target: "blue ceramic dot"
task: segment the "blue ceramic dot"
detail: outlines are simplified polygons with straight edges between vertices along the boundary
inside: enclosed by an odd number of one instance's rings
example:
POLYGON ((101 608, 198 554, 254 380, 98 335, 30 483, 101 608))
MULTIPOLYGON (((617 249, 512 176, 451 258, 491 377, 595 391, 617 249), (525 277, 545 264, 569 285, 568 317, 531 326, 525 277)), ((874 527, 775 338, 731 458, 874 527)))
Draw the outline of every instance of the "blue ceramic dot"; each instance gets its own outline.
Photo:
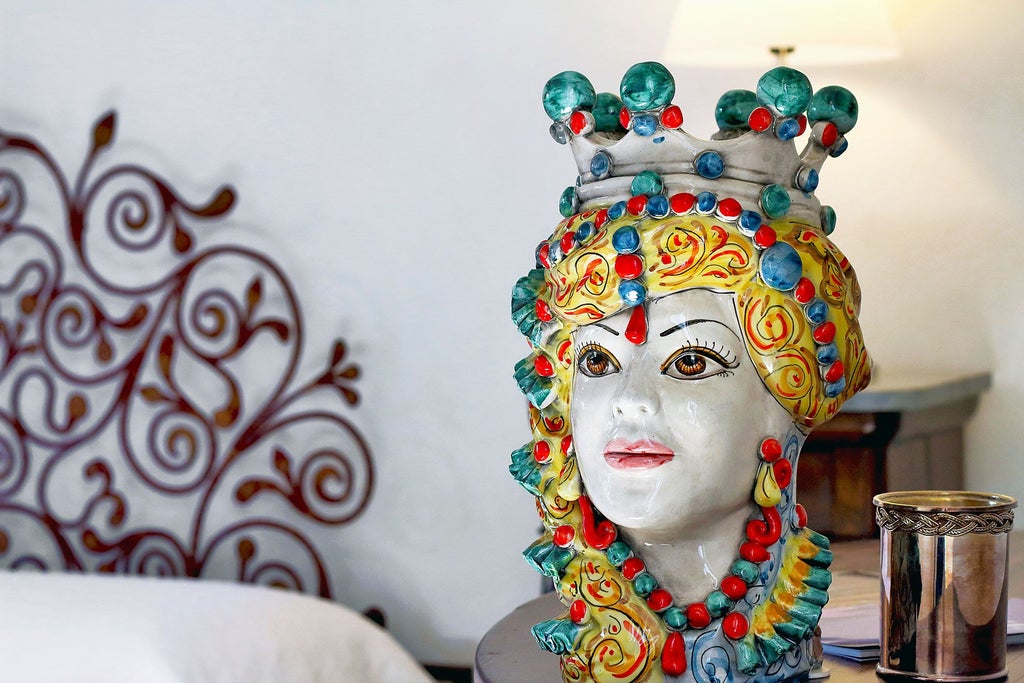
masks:
POLYGON ((720 97, 715 110, 716 123, 721 130, 745 130, 749 128, 748 121, 750 114, 758 105, 756 95, 753 91, 739 89, 727 91, 720 97))
POLYGON ((619 201, 612 205, 608 210, 608 219, 615 220, 622 217, 627 212, 627 205, 625 201, 619 201))
POLYGON ((826 384, 825 389, 825 395, 829 398, 836 398, 841 394, 846 387, 846 381, 845 377, 841 377, 840 379, 833 383, 826 384))
POLYGON ((618 117, 623 106, 622 102, 615 94, 609 93, 600 93, 596 95, 595 102, 592 112, 595 118, 595 131, 600 132, 621 132, 624 130, 618 117))
POLYGON ((574 238, 577 244, 582 244, 591 238, 595 234, 596 230, 594 224, 588 220, 580 225, 575 232, 575 236, 574 238))
POLYGON ((668 215, 670 209, 670 205, 667 197, 659 194, 649 197, 647 204, 647 211, 649 215, 656 218, 660 218, 668 215))
POLYGON ((592 174, 597 178, 602 179, 606 177, 611 173, 612 167, 612 161, 610 155, 604 151, 600 151, 595 154, 591 161, 590 168, 592 174))
POLYGON ((696 207, 698 212, 708 214, 712 212, 717 205, 717 197, 712 192, 706 191, 699 193, 696 197, 696 207))
POLYGON ((632 125, 633 129, 638 135, 646 137, 651 135, 657 130, 658 122, 657 118, 651 115, 635 115, 632 120, 632 125))
POLYGON ((554 264, 561 260, 563 255, 560 240, 555 240, 550 243, 549 252, 549 261, 554 264))
POLYGON ((790 118, 789 119, 785 119, 779 123, 776 129, 776 134, 779 139, 784 141, 793 139, 799 134, 800 126, 797 120, 790 118))
POLYGON ((663 136, 657 136, 659 137, 652 138, 652 142, 656 144, 659 144, 665 141, 666 138, 663 136))
POLYGON ((563 192, 559 201, 559 208, 560 214, 564 217, 569 217, 575 214, 578 207, 578 200, 575 187, 567 187, 563 192))
POLYGON ((619 295, 625 304, 630 307, 638 305, 643 302, 646 297, 646 289, 638 280, 623 280, 618 287, 618 291, 619 295))
POLYGON ((640 245, 640 238, 638 232, 634 226, 629 225, 618 228, 612 236, 612 244, 617 253, 622 254, 633 253, 639 249, 640 245))
POLYGON ((768 286, 781 291, 788 291, 794 288, 802 275, 802 263, 799 255, 793 247, 784 242, 776 242, 774 245, 764 250, 760 256, 759 271, 762 279, 768 286))
POLYGON ((562 122, 553 122, 549 128, 549 132, 552 138, 559 144, 567 144, 568 140, 568 129, 562 122))
POLYGON ((837 345, 833 342, 828 344, 822 345, 817 349, 816 356, 818 363, 822 365, 830 365, 839 359, 839 353, 837 345))
POLYGON ((802 73, 789 67, 779 66, 765 73, 758 82, 757 89, 757 100, 778 115, 788 117, 796 116, 806 110, 811 98, 811 85, 809 79, 802 73))
POLYGON ((813 94, 810 100, 807 111, 808 117, 811 121, 831 121, 842 135, 848 132, 856 125, 859 110, 857 100, 850 91, 842 87, 833 85, 822 88, 813 94))
POLYGON ((620 95, 626 107, 632 112, 649 110, 664 106, 670 103, 675 93, 675 85, 673 77, 664 66, 656 62, 642 62, 631 67, 624 76, 620 84, 620 95))
POLYGON ((656 172, 649 170, 644 170, 635 176, 631 183, 630 190, 634 196, 642 195, 649 196, 661 194, 663 187, 663 182, 661 177, 656 172))
POLYGON ((817 325, 824 322, 827 318, 828 314, 828 308, 826 303, 821 298, 815 298, 806 305, 805 310, 805 314, 807 318, 812 324, 817 325))
POLYGON ((837 217, 834 209, 830 206, 822 206, 821 213, 821 223, 823 230, 826 235, 830 235, 835 231, 837 217))
POLYGON ((565 71, 554 76, 545 84, 543 92, 543 104, 545 111, 552 120, 561 121, 567 118, 575 109, 591 109, 594 105, 596 100, 594 88, 588 79, 580 73, 573 71, 565 71))
POLYGON ((846 151, 848 147, 848 142, 845 137, 840 137, 833 145, 829 152, 829 155, 834 158, 838 157, 846 151))
POLYGON ((699 154, 693 163, 698 174, 705 178, 712 179, 720 177, 724 171, 724 161, 719 153, 714 151, 706 151, 699 154))
POLYGON ((634 578, 633 583, 634 588, 639 596, 646 597, 658 586, 658 582, 653 576, 646 572, 643 572, 634 578))
POLYGON ((738 221, 738 224, 741 230, 750 234, 754 233, 762 224, 761 216, 756 212, 748 210, 741 211, 738 221))
POLYGON ((818 171, 812 168, 801 168, 796 177, 796 184, 799 189, 809 193, 814 191, 817 187, 819 183, 819 176, 818 171))

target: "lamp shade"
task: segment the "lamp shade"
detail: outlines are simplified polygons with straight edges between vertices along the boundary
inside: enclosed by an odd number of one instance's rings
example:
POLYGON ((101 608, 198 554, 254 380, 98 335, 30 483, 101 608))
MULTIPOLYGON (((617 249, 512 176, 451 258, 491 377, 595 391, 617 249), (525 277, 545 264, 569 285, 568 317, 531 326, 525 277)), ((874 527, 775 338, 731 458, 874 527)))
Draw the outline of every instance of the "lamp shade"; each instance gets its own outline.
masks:
POLYGON ((788 0, 784 4, 752 0, 679 0, 672 22, 664 57, 667 62, 690 65, 731 67, 773 65, 779 62, 778 51, 784 53, 786 63, 797 65, 830 65, 880 61, 898 57, 899 46, 886 9, 881 0, 788 0))

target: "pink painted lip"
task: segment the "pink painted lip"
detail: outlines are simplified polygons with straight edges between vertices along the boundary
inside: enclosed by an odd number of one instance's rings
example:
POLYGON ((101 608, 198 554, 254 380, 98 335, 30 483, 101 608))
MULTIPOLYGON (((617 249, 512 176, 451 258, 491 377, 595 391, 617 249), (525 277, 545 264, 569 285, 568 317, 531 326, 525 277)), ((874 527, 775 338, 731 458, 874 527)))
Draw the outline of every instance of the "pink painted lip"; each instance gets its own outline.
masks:
POLYGON ((617 437, 607 444, 604 453, 605 460, 612 468, 625 470, 636 469, 652 469, 668 463, 675 455, 671 449, 664 445, 655 441, 630 441, 617 437))

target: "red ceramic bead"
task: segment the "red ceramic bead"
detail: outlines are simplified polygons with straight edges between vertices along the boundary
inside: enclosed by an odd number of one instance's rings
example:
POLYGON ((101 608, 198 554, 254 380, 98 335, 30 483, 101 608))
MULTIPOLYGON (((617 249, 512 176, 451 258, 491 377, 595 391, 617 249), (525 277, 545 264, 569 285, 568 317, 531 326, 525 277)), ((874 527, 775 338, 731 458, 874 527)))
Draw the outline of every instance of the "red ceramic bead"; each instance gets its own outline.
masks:
POLYGON ((755 564, 763 562, 769 558, 769 553, 765 547, 753 541, 745 541, 740 547, 740 554, 742 558, 755 564))
POLYGON ((774 462, 781 456, 783 451, 781 443, 776 439, 769 437, 762 441, 760 448, 761 457, 767 462, 774 462))
POLYGON ((630 198, 627 202, 627 210, 631 215, 638 216, 643 213, 646 208, 647 202, 647 197, 643 195, 639 195, 630 198))
POLYGON ((534 445, 533 452, 535 460, 539 463, 544 463, 550 460, 551 449, 549 444, 545 441, 539 441, 534 445))
POLYGON ((639 305, 634 307, 629 319, 624 336, 632 343, 638 345, 644 343, 647 337, 647 323, 644 305, 639 305))
POLYGON ((596 228, 600 228, 607 222, 608 216, 608 209, 600 209, 597 213, 594 219, 594 224, 596 228))
POLYGON ((630 124, 630 115, 628 109, 624 107, 620 109, 619 118, 619 122, 623 128, 628 129, 630 124))
POLYGON ((572 436, 568 435, 562 439, 561 444, 561 452, 567 455, 572 445, 572 436))
POLYGON ((570 618, 573 623, 580 624, 586 620, 588 615, 588 606, 583 600, 579 599, 573 602, 570 606, 569 612, 570 618))
POLYGON ((677 214, 684 214, 691 211, 695 202, 695 196, 690 193, 679 193, 672 196, 669 201, 671 210, 677 214))
POLYGON ((685 643, 681 633, 677 632, 671 632, 668 636, 664 647, 661 654, 661 663, 663 671, 670 676, 679 676, 686 672, 686 658, 685 643))
POLYGON ((640 558, 634 556, 625 560, 621 568, 621 571, 624 577, 628 580, 632 580, 639 574, 645 570, 645 566, 643 562, 640 558))
POLYGON ((829 321, 820 325, 813 330, 812 335, 816 342, 823 344, 831 343, 835 339, 836 329, 834 323, 829 321))
POLYGON ((575 232, 569 231, 563 235, 560 241, 560 246, 563 254, 568 254, 575 245, 575 232))
POLYGON ((746 594, 748 589, 747 585, 741 578, 731 574, 723 579, 720 586, 721 592, 734 601, 743 598, 746 594))
POLYGON ((797 526, 800 528, 804 528, 807 523, 807 514, 805 508, 801 504, 797 503, 794 509, 796 517, 797 526))
POLYGON ((816 289, 813 282, 809 278, 803 277, 798 282, 794 291, 794 296, 797 301, 802 304, 808 303, 814 296, 816 292, 816 289))
POLYGON ((683 122, 683 115, 680 108, 676 105, 669 105, 662 113, 661 118, 661 122, 664 127, 674 129, 680 127, 683 122))
POLYGON ((739 216, 742 210, 740 203, 736 200, 732 198, 725 198, 720 201, 717 207, 717 211, 722 218, 728 220, 733 220, 739 216))
POLYGON ((640 276, 643 271, 643 262, 639 255, 635 254, 621 254, 616 257, 614 264, 615 271, 621 278, 628 279, 634 279, 640 276))
POLYGON ((551 362, 546 355, 538 355, 535 359, 534 364, 536 373, 542 377, 550 377, 554 376, 555 372, 551 362))
POLYGON ((569 546, 573 541, 575 537, 575 529, 570 525, 561 525, 553 531, 553 541, 555 545, 563 548, 569 546))
POLYGON ((539 320, 546 322, 552 320, 553 316, 546 301, 538 298, 535 305, 535 311, 539 320))
POLYGON ((751 113, 748 118, 748 124, 752 130, 760 132, 767 130, 772 124, 774 118, 770 111, 764 107, 756 107, 751 113))
POLYGON ((711 617, 705 604, 701 602, 697 602, 687 606, 685 610, 688 623, 691 627, 699 629, 708 626, 711 621, 711 617))
POLYGON ((756 245, 761 248, 767 248, 775 244, 777 237, 775 230, 763 224, 754 234, 753 240, 756 245))
POLYGON ((587 125, 587 118, 583 111, 574 111, 571 115, 569 121, 569 127, 573 132, 573 133, 578 135, 587 125))
POLYGON ((821 136, 821 144, 825 147, 831 147, 836 141, 839 135, 837 127, 833 123, 828 122, 822 131, 821 136))
POLYGON ((540 248, 538 251, 538 258, 540 262, 545 268, 549 268, 551 266, 549 254, 550 248, 550 244, 546 242, 540 246, 540 248))
POLYGON ((837 360, 826 370, 825 379, 829 384, 837 381, 844 376, 844 367, 842 362, 837 360))
POLYGON ((666 589, 658 588, 652 591, 647 600, 649 607, 656 612, 660 612, 665 610, 672 605, 673 600, 671 595, 666 589))
POLYGON ((807 124, 807 118, 805 114, 800 114, 796 119, 799 125, 798 136, 803 134, 806 130, 807 124))
POLYGON ((773 464, 773 469, 776 482, 780 488, 784 488, 789 485, 792 477, 792 466, 788 460, 780 459, 773 464))
POLYGON ((722 629, 726 636, 733 640, 739 640, 745 636, 749 630, 749 623, 746 617, 742 613, 733 612, 723 617, 722 629))

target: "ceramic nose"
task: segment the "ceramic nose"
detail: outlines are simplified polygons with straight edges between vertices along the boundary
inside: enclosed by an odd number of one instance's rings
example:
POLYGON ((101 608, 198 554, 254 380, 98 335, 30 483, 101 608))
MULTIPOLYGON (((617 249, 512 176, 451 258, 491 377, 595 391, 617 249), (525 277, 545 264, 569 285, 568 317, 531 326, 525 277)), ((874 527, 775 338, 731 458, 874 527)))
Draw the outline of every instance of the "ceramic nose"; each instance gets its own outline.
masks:
POLYGON ((640 418, 658 412, 660 408, 660 402, 654 381, 638 368, 628 368, 623 374, 622 382, 616 395, 613 405, 615 416, 623 418, 640 418))

